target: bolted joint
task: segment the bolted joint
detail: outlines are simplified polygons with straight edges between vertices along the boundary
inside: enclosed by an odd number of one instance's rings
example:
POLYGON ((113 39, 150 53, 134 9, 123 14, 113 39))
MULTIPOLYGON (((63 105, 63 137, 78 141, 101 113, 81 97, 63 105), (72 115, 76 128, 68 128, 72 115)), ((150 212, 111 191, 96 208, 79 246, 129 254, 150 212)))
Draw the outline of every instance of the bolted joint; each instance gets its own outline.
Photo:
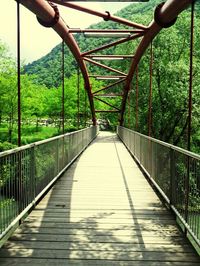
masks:
POLYGON ((104 17, 104 21, 109 21, 111 16, 109 11, 105 11, 106 14, 107 12, 107 17, 104 17))
POLYGON ((162 21, 162 19, 160 15, 160 11, 163 6, 165 3, 166 2, 161 2, 163 3, 158 4, 154 12, 154 20, 160 27, 164 28, 168 28, 175 24, 175 23, 177 19, 177 17, 171 21, 166 23, 162 21))
POLYGON ((48 28, 53 27, 56 25, 60 17, 60 14, 57 6, 52 3, 48 1, 49 5, 54 9, 55 13, 54 17, 51 21, 47 22, 42 20, 42 19, 37 16, 36 16, 39 23, 43 26, 48 28))

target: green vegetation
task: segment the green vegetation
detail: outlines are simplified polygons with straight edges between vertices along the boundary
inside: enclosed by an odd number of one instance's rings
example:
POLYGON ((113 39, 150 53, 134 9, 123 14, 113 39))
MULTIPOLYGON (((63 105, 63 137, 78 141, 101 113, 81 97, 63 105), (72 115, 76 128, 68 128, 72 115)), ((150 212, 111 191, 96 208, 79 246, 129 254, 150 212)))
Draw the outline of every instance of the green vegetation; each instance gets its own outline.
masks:
MULTIPOLYGON (((190 8, 180 15, 175 25, 168 29, 163 29, 153 42, 154 59, 153 68, 153 96, 152 111, 153 117, 152 136, 159 139, 186 148, 188 117, 187 104, 189 81, 189 53, 190 31, 190 8)), ((61 130, 61 116, 62 112, 61 103, 62 91, 61 67, 61 44, 58 44, 50 53, 38 60, 23 67, 21 76, 22 90, 22 143, 25 144, 59 134, 61 130)), ((0 136, 1 142, 7 142, 17 145, 17 95, 15 61, 9 56, 9 52, 4 44, 0 42, 0 51, 1 55, 0 64, 0 136)), ((77 129, 77 64, 67 47, 65 47, 65 132, 77 129)), ((192 151, 200 153, 200 133, 199 129, 200 89, 200 33, 197 29, 200 25, 200 12, 195 11, 194 66, 193 103, 192 138, 192 151)), ((149 85, 149 51, 147 51, 139 65, 139 117, 138 131, 147 135, 149 85)), ((120 16, 148 26, 153 16, 153 9, 160 0, 153 0, 149 3, 133 4, 116 13, 120 16)), ((134 77, 130 94, 130 109, 127 104, 125 119, 125 125, 135 130, 135 112, 136 106, 135 81, 134 77)), ((108 38, 86 38, 82 33, 75 36, 82 52, 92 49, 108 42, 108 38)), ((89 104, 85 94, 83 81, 81 78, 80 89, 80 127, 85 126, 90 119, 89 104)), ((101 53, 131 54, 137 49, 138 40, 107 49, 101 53)), ((106 62, 101 62, 126 73, 131 61, 128 59, 122 62, 118 60, 106 62)), ((109 22, 101 22, 89 28, 103 28, 107 29, 118 28, 125 28, 125 26, 109 22)), ((117 114, 97 114, 99 119, 109 119, 112 125, 116 125, 118 121, 117 114)), ((112 74, 106 70, 90 64, 89 72, 101 74, 112 74)), ((112 98, 105 101, 120 108, 121 98, 112 98)), ((109 93, 121 93, 123 84, 109 89, 109 93)), ((94 92, 105 83, 93 80, 92 86, 94 92)), ((105 109, 105 104, 95 100, 95 109, 105 109)), ((200 5, 196 2, 196 9, 200 10, 200 5)), ((111 109, 108 105, 106 108, 111 109)))
MULTIPOLYGON (((188 104, 189 72, 190 19, 190 8, 181 14, 176 24, 168 29, 163 29, 153 42, 153 69, 152 136, 163 141, 187 148, 188 104)), ((26 144, 61 134, 62 130, 62 89, 61 62, 61 44, 59 44, 49 54, 21 69, 21 95, 22 105, 21 109, 22 119, 22 144, 26 144)), ((0 152, 17 146, 17 80, 15 60, 11 57, 5 44, 0 41, 0 152)), ((125 125, 144 134, 148 133, 149 70, 150 54, 148 50, 139 64, 139 99, 138 128, 136 128, 135 112, 136 108, 136 78, 134 77, 131 90, 129 96, 131 105, 127 105, 125 117, 125 125)), ((200 30, 200 11, 200 4, 196 2, 195 23, 193 78, 193 98, 192 137, 192 151, 200 154, 200 115, 200 30)), ((65 133, 77 129, 77 115, 78 111, 77 104, 77 65, 68 48, 65 46, 65 89, 64 104, 65 120, 65 133)), ((11 198, 2 198, 2 206, 5 210, 9 208, 15 207, 17 201, 21 200, 16 192, 18 182, 17 163, 14 161, 2 164, 0 171, 0 189, 4 192, 8 186, 11 191, 11 198)), ((36 156, 35 165, 38 184, 38 189, 46 178, 53 174, 53 170, 57 155, 52 144, 46 147, 42 146, 35 151, 36 156)), ((133 4, 120 11, 117 15, 148 26, 153 16, 153 7, 161 0, 152 0, 148 3, 133 4)), ((82 78, 80 78, 80 128, 91 122, 90 110, 82 78)), ((190 184, 195 193, 190 193, 189 204, 189 211, 198 211, 199 199, 199 181, 195 179, 199 168, 199 162, 196 166, 190 166, 196 170, 191 170, 190 184)), ((77 35, 76 38, 82 52, 89 50, 107 43, 108 39, 102 38, 98 39, 92 38, 88 39, 81 35, 77 35)), ((136 50, 139 40, 109 48, 103 52, 107 54, 131 54, 136 50)), ((182 157, 176 162, 177 168, 176 176, 180 177, 177 187, 184 202, 184 185, 187 166, 182 157)), ((168 158, 168 154, 162 158, 163 150, 158 151, 160 179, 158 183, 164 184, 164 191, 169 187, 169 172, 163 166, 168 158)), ((104 63, 126 73, 130 63, 129 59, 122 63, 118 61, 106 62, 104 63)), ((109 119, 112 125, 116 125, 118 118, 115 114, 98 114, 98 119, 109 119)), ((117 26, 112 22, 102 22, 91 26, 91 28, 111 29, 117 26)), ((89 65, 89 72, 102 74, 110 74, 95 66, 89 65)), ((101 81, 92 80, 92 88, 95 92, 105 84, 101 81)), ((31 155, 27 154, 23 159, 18 158, 24 170, 25 163, 31 164, 31 155)), ((109 93, 122 93, 123 83, 109 89, 109 93)), ((112 105, 120 107, 120 98, 106 100, 112 105)), ((105 104, 95 100, 95 109, 105 109, 105 104)), ((29 173, 23 173, 25 182, 30 180, 29 173)), ((113 107, 107 106, 108 111, 113 107)), ((117 27, 124 28, 121 24, 117 27)), ((6 221, 11 217, 5 217, 6 221)), ((199 225, 199 214, 198 219, 197 225, 199 225)), ((30 190, 25 193, 32 193, 30 190)), ((180 209, 184 207, 180 204, 180 209)))
MULTIPOLYGON (((62 91, 61 87, 48 89, 45 85, 39 85, 34 82, 35 76, 25 74, 21 74, 21 98, 22 104, 21 108, 22 120, 22 144, 26 144, 60 134, 61 130, 61 111, 62 91)), ((5 44, 0 43, 1 58, 0 61, 0 151, 1 151, 14 147, 17 143, 17 80, 14 60, 9 56, 9 52, 5 44)), ((77 127, 77 76, 74 75, 65 80, 65 132, 74 131, 77 127)), ((84 126, 84 119, 87 118, 89 111, 87 99, 85 102, 81 101, 80 108, 81 113, 85 112, 80 119, 80 127, 84 126)), ((80 97, 85 99, 85 93, 83 89, 83 83, 81 79, 80 86, 80 97)))

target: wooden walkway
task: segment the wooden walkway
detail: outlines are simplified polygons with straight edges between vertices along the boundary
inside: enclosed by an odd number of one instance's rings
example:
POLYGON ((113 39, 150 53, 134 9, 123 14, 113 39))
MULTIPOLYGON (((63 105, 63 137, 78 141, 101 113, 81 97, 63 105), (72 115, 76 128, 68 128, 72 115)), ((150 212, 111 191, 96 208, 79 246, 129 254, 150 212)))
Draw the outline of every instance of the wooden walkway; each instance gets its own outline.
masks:
POLYGON ((109 133, 102 133, 59 180, 0 251, 0 265, 18 266, 25 265, 61 266, 68 265, 100 265, 104 266, 111 265, 151 266, 174 265, 188 266, 200 265, 199 258, 176 226, 176 222, 170 213, 162 204, 142 174, 122 143, 117 139, 116 135, 109 133))

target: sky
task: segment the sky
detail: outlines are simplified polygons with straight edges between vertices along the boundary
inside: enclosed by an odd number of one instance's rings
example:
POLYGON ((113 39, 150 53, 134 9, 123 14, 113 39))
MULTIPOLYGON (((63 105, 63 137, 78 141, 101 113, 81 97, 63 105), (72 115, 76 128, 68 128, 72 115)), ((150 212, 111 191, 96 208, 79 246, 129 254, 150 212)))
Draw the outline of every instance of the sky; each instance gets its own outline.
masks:
MULTIPOLYGON (((53 49, 57 44, 61 42, 60 37, 50 28, 45 28, 38 23, 34 14, 21 5, 20 9, 21 19, 21 58, 24 64, 31 62, 40 58, 45 55, 53 49)), ((0 18, 0 40, 7 44, 12 56, 16 59, 16 46, 17 34, 16 13, 16 9, 17 3, 13 0, 1 0, 1 10, 2 10, 0 18)), ((59 10, 62 17, 65 20, 66 24, 73 28, 74 27, 85 28, 92 24, 102 21, 102 19, 91 15, 61 6, 59 6, 59 10)), ((112 14, 131 3, 129 2, 89 2, 85 3, 77 2, 80 4, 99 11, 108 11, 112 14)))

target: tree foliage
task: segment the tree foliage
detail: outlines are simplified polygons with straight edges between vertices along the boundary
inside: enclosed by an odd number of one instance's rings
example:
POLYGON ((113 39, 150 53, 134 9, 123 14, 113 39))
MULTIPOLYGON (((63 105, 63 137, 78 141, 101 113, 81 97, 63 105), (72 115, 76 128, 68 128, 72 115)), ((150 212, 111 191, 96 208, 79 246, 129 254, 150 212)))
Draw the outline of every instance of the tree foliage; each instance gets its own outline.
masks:
MULTIPOLYGON (((189 61, 190 31, 190 8, 180 15, 175 25, 167 29, 163 29, 153 42, 153 69, 152 136, 170 143, 186 148, 187 138, 188 114, 189 61)), ((62 111, 62 87, 61 64, 61 43, 50 52, 50 53, 38 60, 24 67, 22 71, 22 117, 23 123, 34 124, 37 131, 42 120, 47 119, 57 127, 57 132, 60 132, 62 111)), ((17 98, 15 62, 11 57, 5 44, 0 43, 0 124, 7 123, 7 138, 2 137, 4 141, 12 141, 14 127, 16 127, 17 111, 17 98)), ((197 1, 195 16, 195 28, 193 62, 193 107, 192 130, 192 151, 199 152, 200 140, 199 121, 200 103, 200 34, 199 30, 200 26, 200 5, 197 1)), ((77 127, 78 98, 77 83, 77 64, 67 47, 65 47, 65 95, 64 99, 65 113, 65 121, 68 126, 77 127)), ((139 64, 139 121, 138 130, 142 133, 148 134, 149 69, 150 53, 148 49, 139 64)), ((148 3, 133 4, 116 13, 121 17, 146 25, 151 22, 153 15, 153 8, 161 1, 153 0, 148 3)), ((136 81, 134 77, 130 94, 130 108, 127 104, 125 124, 135 130, 136 90, 136 81)), ((89 50, 109 42, 108 38, 85 38, 83 34, 75 36, 82 52, 89 50)), ((80 82, 80 117, 82 126, 90 117, 89 105, 84 88, 84 83, 81 77, 80 82)), ((135 51, 140 40, 136 40, 107 49, 101 53, 131 54, 135 51)), ((112 105, 120 109, 120 98, 105 100, 110 104, 107 105, 101 101, 95 100, 95 109, 105 109, 110 110, 112 105)), ((127 59, 122 62, 117 60, 102 63, 126 73, 131 61, 127 59)), ((128 27, 110 22, 101 22, 89 28, 113 29, 128 27)), ((106 70, 90 64, 89 72, 101 74, 112 74, 106 70)), ((116 114, 98 115, 98 118, 106 118, 116 125, 118 121, 116 114)), ((121 93, 123 87, 123 83, 109 89, 109 93, 121 93)), ((92 80, 93 91, 97 90, 105 84, 101 81, 92 80)))

